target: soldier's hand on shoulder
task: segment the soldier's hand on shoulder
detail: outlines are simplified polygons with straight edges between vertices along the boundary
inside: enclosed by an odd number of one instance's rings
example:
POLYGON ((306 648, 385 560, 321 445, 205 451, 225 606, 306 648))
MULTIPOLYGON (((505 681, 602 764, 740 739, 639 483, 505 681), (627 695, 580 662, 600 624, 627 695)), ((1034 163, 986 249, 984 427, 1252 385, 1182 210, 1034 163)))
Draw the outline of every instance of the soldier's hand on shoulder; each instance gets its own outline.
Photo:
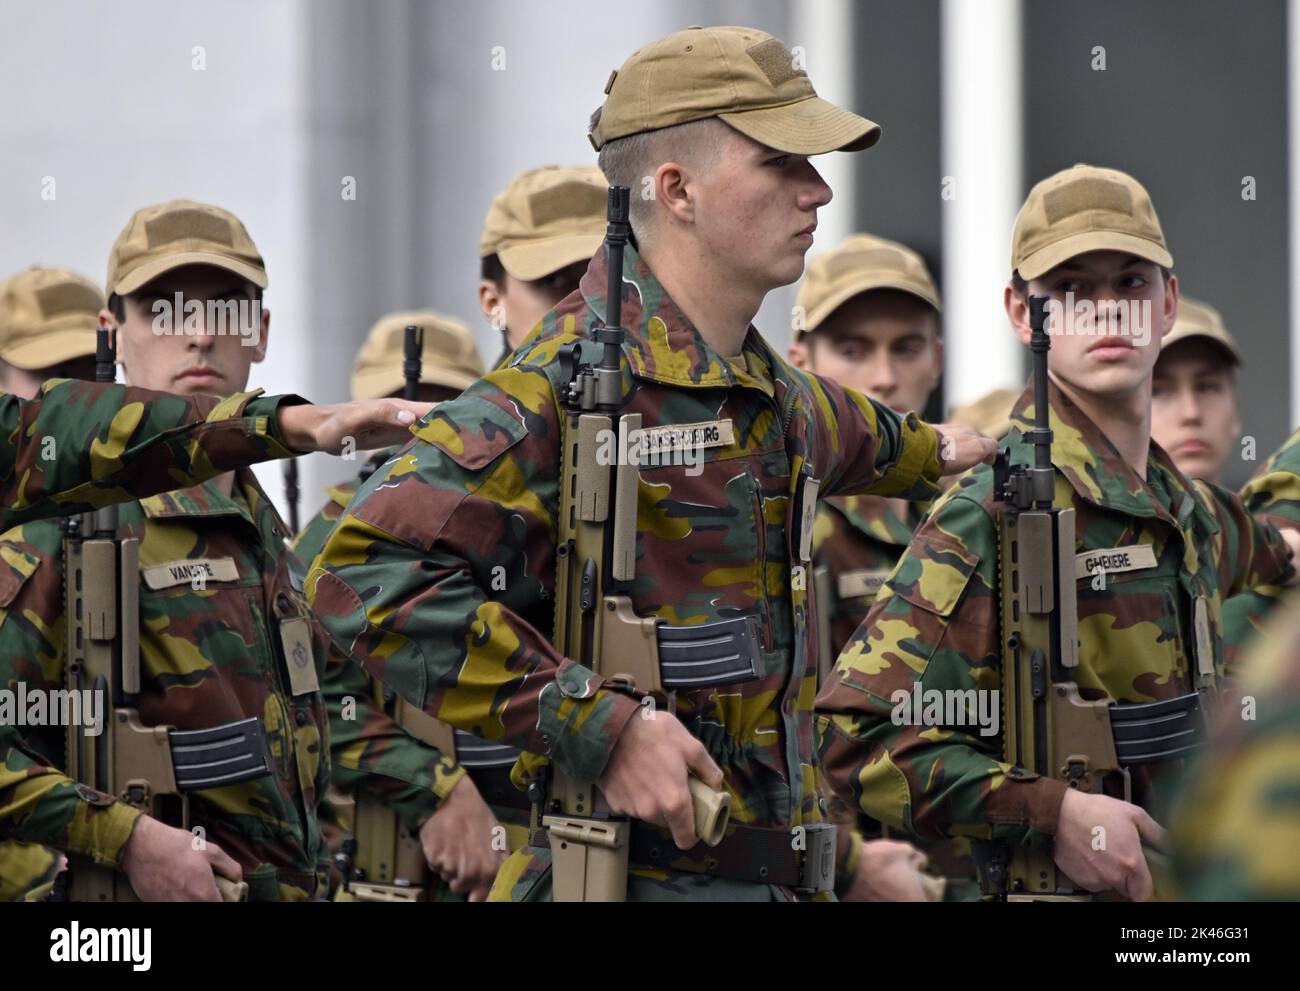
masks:
POLYGON ((171 827, 148 815, 138 817, 121 859, 121 865, 138 897, 145 901, 223 901, 214 878, 214 872, 236 882, 242 880, 242 870, 239 864, 212 842, 199 840, 188 831, 171 827))
POLYGON ((631 718, 626 722, 598 784, 606 799, 615 812, 669 828, 678 847, 686 850, 697 843, 693 806, 687 779, 691 773, 713 789, 722 788, 723 774, 702 744, 671 714, 651 719, 631 718))
POLYGON ((468 896, 470 901, 485 901, 506 854, 502 844, 495 842, 499 834, 500 824, 467 773, 453 787, 434 813, 421 827, 419 836, 423 852, 430 869, 442 877, 454 893, 468 896))
POLYGON ((282 407, 278 412, 279 424, 287 446, 301 453, 320 451, 337 455, 402 444, 410 439, 410 426, 430 411, 437 404, 386 398, 359 400, 330 405, 302 405, 282 407))
POLYGON ((971 427, 958 423, 931 424, 939 436, 939 456, 943 467, 941 475, 954 475, 983 462, 990 462, 997 453, 997 442, 971 427))
POLYGON ((1142 848, 1143 842, 1159 850, 1167 846, 1167 832, 1139 806, 1106 796, 1090 794, 1068 789, 1062 803, 1055 840, 1055 862, 1073 881, 1090 891, 1115 891, 1135 901, 1150 900, 1154 893, 1154 883, 1142 848))

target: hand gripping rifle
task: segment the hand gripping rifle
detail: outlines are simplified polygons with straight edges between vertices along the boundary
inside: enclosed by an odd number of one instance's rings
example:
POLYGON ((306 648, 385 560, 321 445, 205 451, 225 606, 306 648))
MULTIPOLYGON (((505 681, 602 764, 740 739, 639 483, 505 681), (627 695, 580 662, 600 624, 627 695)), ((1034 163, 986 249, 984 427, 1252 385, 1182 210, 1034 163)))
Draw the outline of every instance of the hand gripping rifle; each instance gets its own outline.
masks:
MULTIPOLYGON (((621 324, 623 252, 630 235, 628 188, 615 186, 609 189, 606 247, 608 278, 605 324, 592 330, 591 339, 601 350, 598 363, 582 362, 582 341, 565 345, 558 355, 566 384, 562 397, 560 518, 558 526, 554 643, 559 652, 600 673, 611 686, 636 689, 665 702, 669 718, 673 718, 675 691, 754 678, 759 664, 753 616, 690 627, 672 627, 634 613, 628 592, 635 575, 639 465, 619 456, 608 466, 598 454, 603 441, 617 436, 617 451, 626 451, 642 425, 640 413, 625 413, 623 344, 627 333, 621 324)), ((554 896, 557 901, 620 901, 625 900, 631 820, 613 815, 592 782, 577 781, 552 766, 549 792, 545 792, 540 824, 548 830, 554 868, 554 896)), ((730 796, 689 778, 697 837, 710 846, 721 841, 729 818, 730 796)))
MULTIPOLYGON (((72 779, 100 790, 173 826, 189 830, 188 791, 235 783, 271 773, 261 718, 255 716, 209 729, 180 731, 168 726, 143 726, 133 702, 141 687, 139 640, 139 540, 119 536, 117 506, 110 506, 65 520, 64 565, 66 633, 66 683, 72 697, 87 699, 87 691, 99 694, 106 719, 93 735, 71 719, 66 729, 67 773, 72 779)), ((90 858, 70 856, 66 896, 73 901, 137 901, 126 875, 95 864, 90 858)), ((97 330, 96 382, 115 380, 115 351, 107 328, 97 330)), ((224 901, 243 901, 247 896, 248 884, 215 876, 224 901)))

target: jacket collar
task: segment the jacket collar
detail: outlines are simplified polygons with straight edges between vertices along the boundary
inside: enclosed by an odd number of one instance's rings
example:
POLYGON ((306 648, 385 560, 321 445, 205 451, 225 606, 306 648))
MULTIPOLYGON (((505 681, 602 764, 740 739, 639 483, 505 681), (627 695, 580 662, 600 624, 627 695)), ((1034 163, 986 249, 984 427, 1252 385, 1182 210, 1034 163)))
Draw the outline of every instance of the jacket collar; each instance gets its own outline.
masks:
MULTIPOLYGON (((621 314, 622 324, 628 332, 624 348, 632 374, 638 378, 681 387, 717 388, 744 385, 762 389, 762 385, 735 369, 703 339, 694 325, 667 293, 634 246, 629 243, 624 250, 623 296, 621 314)), ((605 318, 608 269, 605 253, 601 251, 594 256, 578 287, 587 306, 602 322, 605 318)), ((755 328, 750 325, 741 352, 754 354, 771 371, 773 379, 782 378, 781 362, 755 328)))
MULTIPOLYGON (((1204 533, 1218 533, 1218 523, 1194 493, 1193 485, 1180 473, 1167 453, 1154 440, 1149 443, 1146 482, 1141 479, 1102 431, 1050 378, 1048 386, 1049 421, 1052 432, 1052 463, 1081 498, 1097 506, 1120 511, 1133 516, 1161 518, 1184 529, 1195 514, 1204 533)), ((1013 450, 1012 463, 1032 464, 1032 447, 1024 433, 1034 426, 1034 385, 1032 377, 1013 408, 1007 441, 1013 450)))

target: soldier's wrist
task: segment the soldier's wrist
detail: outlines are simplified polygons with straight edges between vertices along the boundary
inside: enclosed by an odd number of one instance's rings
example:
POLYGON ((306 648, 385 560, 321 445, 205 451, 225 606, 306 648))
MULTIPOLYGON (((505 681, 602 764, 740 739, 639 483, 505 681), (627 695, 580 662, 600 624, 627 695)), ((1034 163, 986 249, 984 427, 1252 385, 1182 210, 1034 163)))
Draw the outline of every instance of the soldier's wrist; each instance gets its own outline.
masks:
POLYGON ((279 401, 270 420, 274 425, 274 430, 267 430, 272 439, 278 440, 287 450, 288 454, 310 453, 317 450, 317 432, 326 415, 320 407, 309 404, 297 396, 268 397, 279 401))

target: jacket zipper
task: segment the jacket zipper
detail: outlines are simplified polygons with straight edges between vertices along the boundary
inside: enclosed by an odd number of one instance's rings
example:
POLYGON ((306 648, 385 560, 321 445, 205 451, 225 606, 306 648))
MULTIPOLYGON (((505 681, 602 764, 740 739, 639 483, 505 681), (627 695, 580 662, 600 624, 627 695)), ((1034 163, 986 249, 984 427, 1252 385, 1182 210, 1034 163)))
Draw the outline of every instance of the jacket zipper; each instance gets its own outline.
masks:
POLYGON ((758 577, 760 602, 763 624, 764 650, 770 652, 773 648, 773 632, 771 620, 771 612, 766 590, 766 522, 763 509, 761 489, 752 470, 747 466, 746 471, 752 486, 758 549, 758 577))

